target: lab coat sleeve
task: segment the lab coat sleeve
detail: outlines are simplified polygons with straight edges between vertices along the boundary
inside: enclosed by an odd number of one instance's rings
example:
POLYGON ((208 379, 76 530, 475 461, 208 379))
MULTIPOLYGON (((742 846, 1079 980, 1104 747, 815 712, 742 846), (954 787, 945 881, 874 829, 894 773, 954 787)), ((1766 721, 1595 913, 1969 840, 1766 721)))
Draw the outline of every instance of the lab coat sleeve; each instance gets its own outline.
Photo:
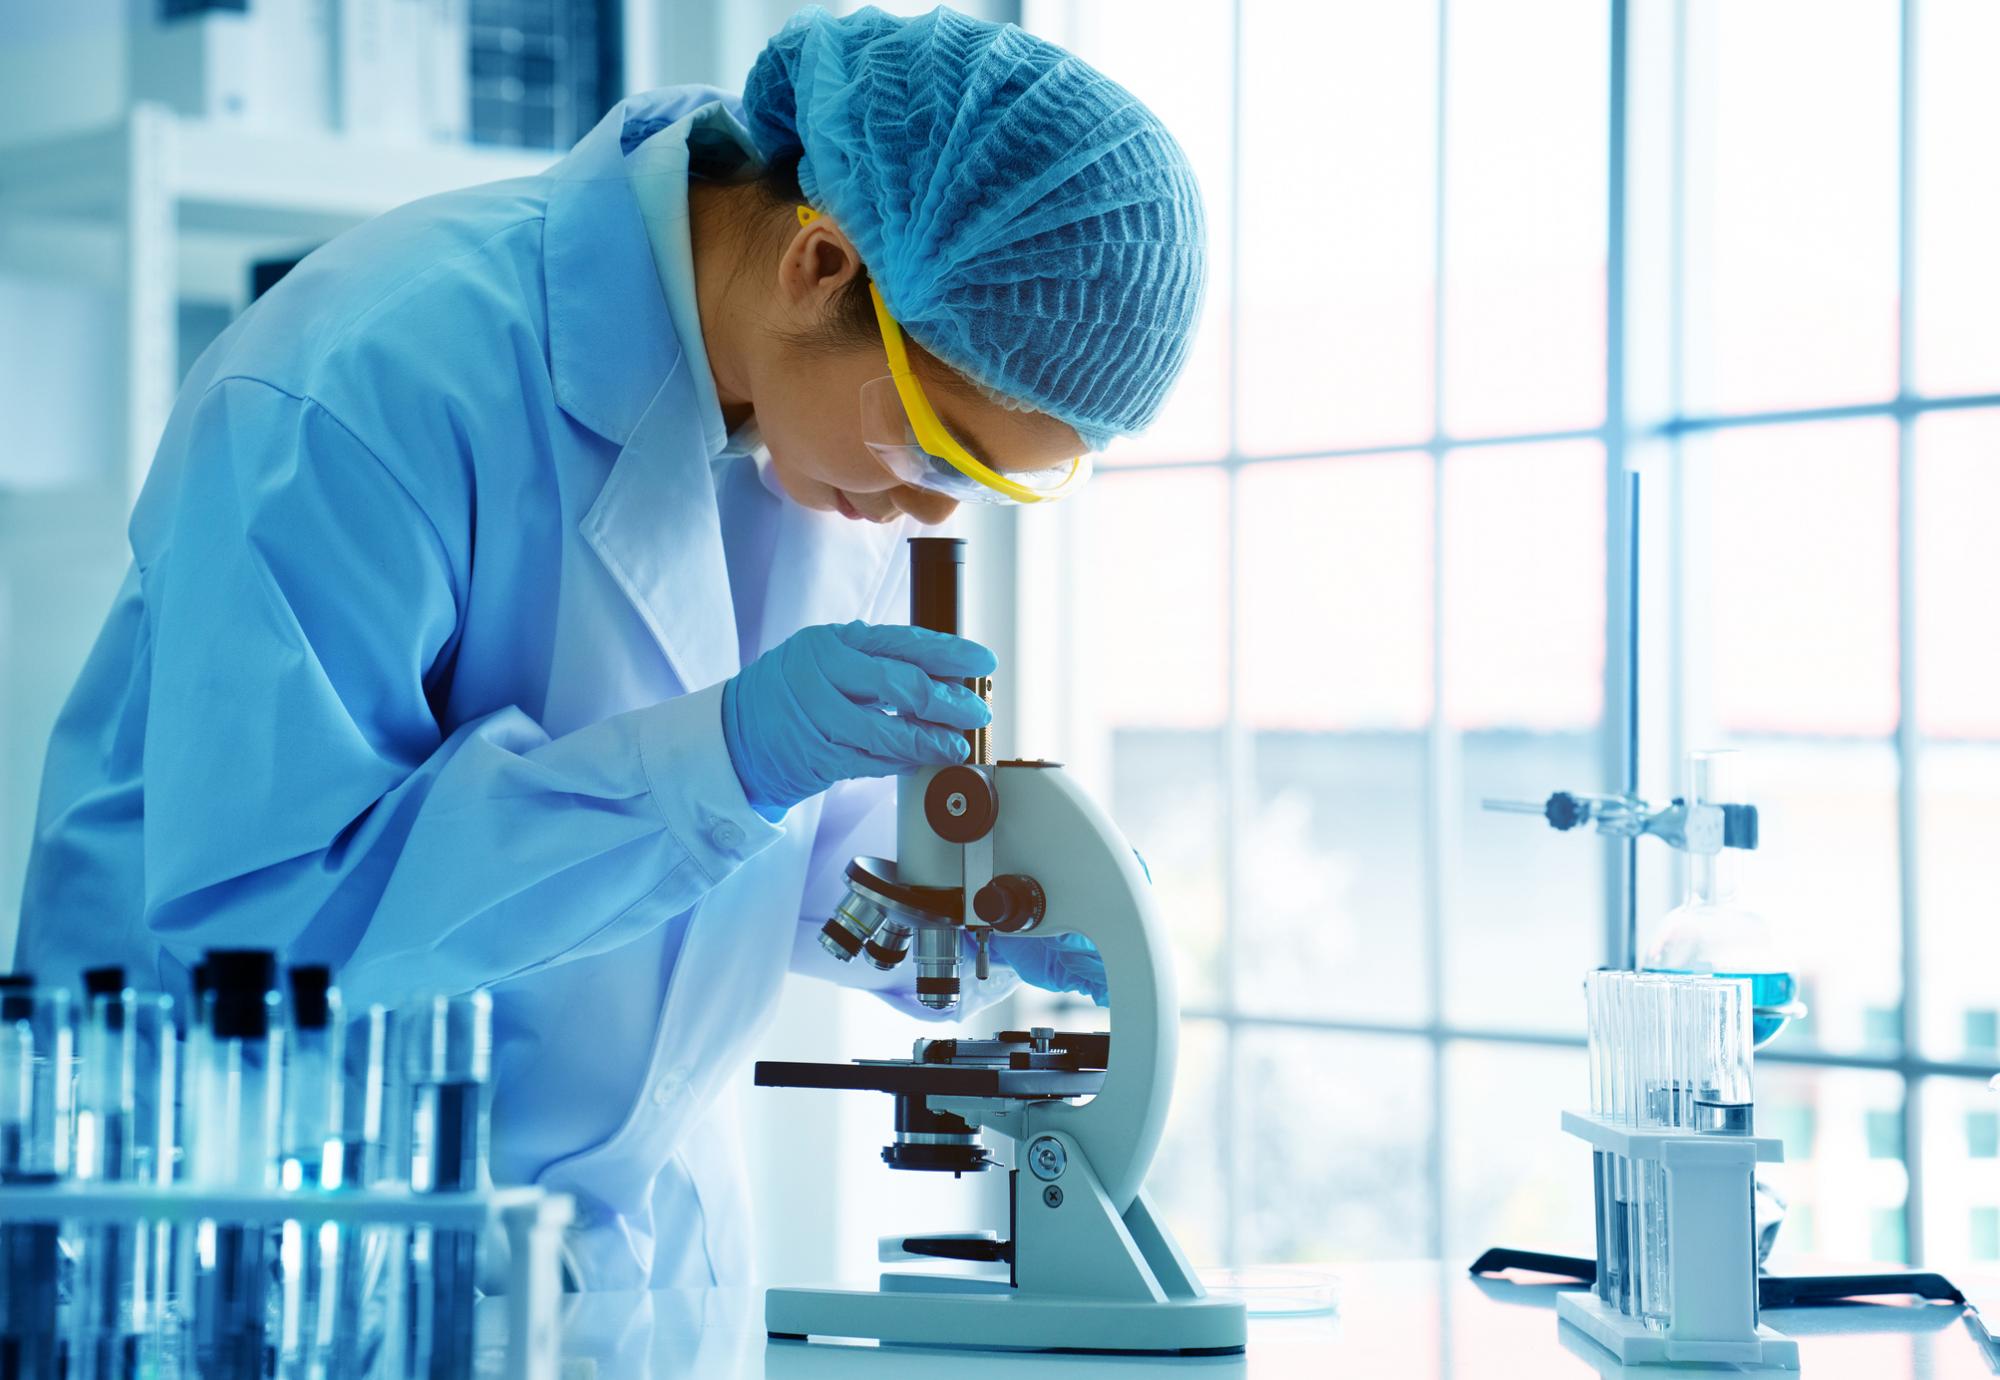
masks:
POLYGON ((461 990, 618 945, 680 913, 781 833, 748 806, 721 737, 718 685, 552 738, 524 711, 506 706, 443 733, 429 701, 445 684, 463 590, 438 530, 390 470, 322 406, 252 379, 217 382, 197 405, 166 541, 141 565, 152 660, 145 753, 145 922, 167 952, 188 963, 207 947, 258 946, 336 965, 350 1001, 394 1000, 420 990, 461 990))
POLYGON ((856 855, 895 856, 895 783, 892 777, 841 782, 825 794, 807 876, 803 907, 796 930, 791 966, 795 972, 874 992, 894 1007, 927 1020, 964 1019, 1011 994, 1019 980, 1008 966, 994 962, 984 983, 975 980, 970 947, 965 952, 960 1008, 951 1013, 939 1013, 916 1001, 913 964, 908 960, 885 973, 859 958, 843 963, 834 960, 817 942, 820 930, 845 892, 845 864, 856 855))

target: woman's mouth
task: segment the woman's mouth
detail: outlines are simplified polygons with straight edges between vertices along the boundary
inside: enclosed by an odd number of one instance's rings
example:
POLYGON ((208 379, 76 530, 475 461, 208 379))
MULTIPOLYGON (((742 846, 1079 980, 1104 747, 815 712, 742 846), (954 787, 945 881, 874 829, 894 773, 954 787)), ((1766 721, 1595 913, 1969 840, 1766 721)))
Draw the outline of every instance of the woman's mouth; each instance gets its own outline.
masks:
POLYGON ((850 501, 843 491, 834 488, 833 493, 835 498, 837 511, 843 516, 850 520, 861 520, 862 516, 850 501))

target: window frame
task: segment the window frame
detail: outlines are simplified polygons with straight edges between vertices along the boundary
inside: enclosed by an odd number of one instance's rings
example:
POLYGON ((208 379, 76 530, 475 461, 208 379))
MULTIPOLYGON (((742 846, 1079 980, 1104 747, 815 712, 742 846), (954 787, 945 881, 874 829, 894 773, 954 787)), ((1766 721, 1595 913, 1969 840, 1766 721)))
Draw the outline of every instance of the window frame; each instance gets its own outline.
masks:
MULTIPOLYGON (((1919 417, 1956 408, 2000 408, 2000 393, 1921 396, 1913 385, 1916 32, 1920 0, 1901 0, 1897 150, 1897 383, 1893 398, 1831 406, 1730 414, 1690 411, 1679 379, 1685 323, 1687 81, 1690 29, 1687 8, 1609 0, 1605 404, 1600 426, 1458 438, 1445 429, 1450 23, 1450 0, 1437 0, 1432 414, 1429 436, 1382 444, 1252 456, 1239 447, 1241 237, 1232 231, 1226 264, 1228 361, 1225 410, 1229 448, 1220 456, 1156 458, 1116 465, 1118 473, 1220 471, 1223 476, 1227 689, 1222 730, 1225 767, 1220 1000, 1182 1013, 1219 1031, 1225 1070, 1238 1068, 1242 1032, 1262 1028, 1421 1039, 1431 1062, 1431 1122, 1426 1152, 1432 1202, 1425 1253, 1441 1258, 1450 1242, 1448 1054, 1455 1045, 1582 1049, 1582 1036, 1454 1024, 1445 1009, 1445 955, 1462 796, 1457 730, 1444 713, 1444 466, 1450 453, 1496 446, 1587 440, 1602 445, 1605 470, 1605 680, 1598 734, 1601 780, 1612 788, 1629 781, 1668 795, 1697 728, 1686 649, 1694 636, 1685 574, 1691 533, 1683 442, 1724 430, 1873 417, 1891 418, 1897 427, 1898 721, 1891 742, 1899 772, 1896 805, 1902 959, 1901 1039, 1893 1052, 1847 1052, 1777 1044, 1757 1056, 1775 1065, 1894 1073, 1900 1090, 1899 1139, 1909 1185, 1901 1210, 1908 1259, 1923 1260, 1926 1144, 1922 1096, 1925 1080, 1990 1078, 2000 1065, 1923 1055, 1919 803, 1924 750, 1915 716, 1914 428, 1919 417), (1416 1022, 1267 1015, 1240 1010, 1231 959, 1245 901, 1245 823, 1254 813, 1253 743, 1242 712, 1240 479, 1246 467, 1413 453, 1429 456, 1437 502, 1433 506, 1432 709, 1425 736, 1423 917, 1428 1020, 1416 1022)), ((1629 963, 1636 948, 1633 917, 1672 904, 1679 858, 1662 847, 1577 840, 1579 867, 1595 845, 1605 856, 1600 962, 1629 963)), ((1240 1208, 1246 1198, 1230 1128, 1242 1120, 1234 1077, 1222 1079, 1223 1263, 1241 1264, 1240 1208)), ((1231 0, 1229 222, 1236 227, 1241 198, 1243 0, 1231 0)), ((1041 646, 1068 647, 1072 615, 1065 601, 1022 597, 1021 631, 1041 646)), ((1069 527, 1055 523, 1053 571, 1073 569, 1069 527)), ((1060 685, 1048 697, 1050 710, 1067 706, 1072 696, 1060 685)), ((1031 577, 1045 562, 1019 559, 1021 575, 1031 577)))

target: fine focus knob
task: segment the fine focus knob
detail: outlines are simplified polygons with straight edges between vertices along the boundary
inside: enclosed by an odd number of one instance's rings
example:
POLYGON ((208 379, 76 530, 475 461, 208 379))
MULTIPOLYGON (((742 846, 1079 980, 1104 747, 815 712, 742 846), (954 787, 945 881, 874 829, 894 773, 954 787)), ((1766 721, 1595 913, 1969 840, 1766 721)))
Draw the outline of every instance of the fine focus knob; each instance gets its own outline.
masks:
POLYGON ((1000 933, 1015 933, 1030 929, 1041 921, 1046 912, 1046 895, 1040 884, 1032 877, 1020 874, 1006 874, 994 878, 974 894, 974 912, 981 921, 1000 933))

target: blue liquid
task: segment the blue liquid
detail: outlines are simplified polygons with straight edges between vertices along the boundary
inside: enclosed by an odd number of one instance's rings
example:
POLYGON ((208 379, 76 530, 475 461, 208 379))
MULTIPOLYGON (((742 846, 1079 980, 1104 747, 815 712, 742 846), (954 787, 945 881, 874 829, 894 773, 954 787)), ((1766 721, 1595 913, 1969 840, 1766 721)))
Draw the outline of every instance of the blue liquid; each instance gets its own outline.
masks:
MULTIPOLYGON (((1711 974, 1720 978, 1744 980, 1749 983, 1752 1006, 1758 1008, 1786 1007, 1796 999, 1797 985, 1794 975, 1784 972, 1756 973, 1718 973, 1711 974)), ((1758 1013, 1753 1016, 1753 1044, 1760 1049, 1779 1033, 1788 1022, 1788 1018, 1758 1013)), ((1650 969, 1664 973, 1695 975, 1690 970, 1650 969)))

